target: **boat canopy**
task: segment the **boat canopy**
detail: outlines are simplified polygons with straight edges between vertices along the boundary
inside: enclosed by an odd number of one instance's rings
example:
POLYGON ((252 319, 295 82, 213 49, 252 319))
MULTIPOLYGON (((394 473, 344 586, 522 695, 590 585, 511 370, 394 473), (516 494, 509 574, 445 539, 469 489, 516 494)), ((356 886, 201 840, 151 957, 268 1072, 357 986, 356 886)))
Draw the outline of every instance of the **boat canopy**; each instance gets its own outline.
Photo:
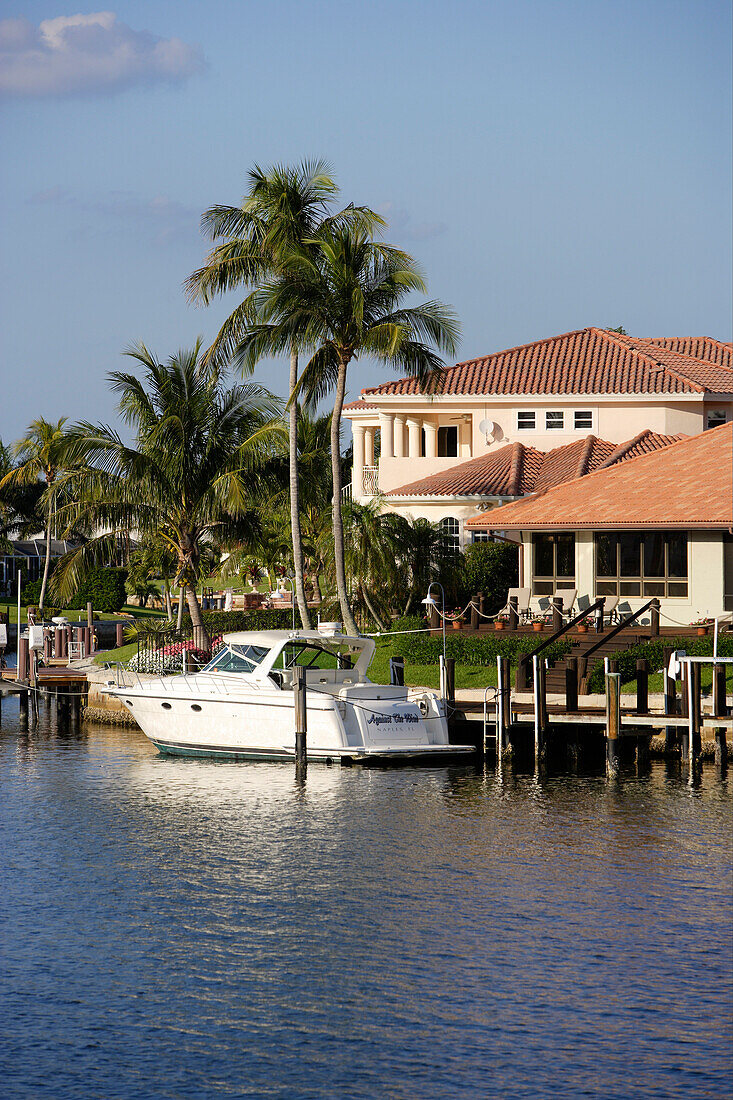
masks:
POLYGON ((227 660, 227 656, 217 655, 208 667, 212 668, 216 660, 216 671, 232 671, 249 672, 257 679, 266 679, 272 670, 300 665, 309 668, 335 667, 339 658, 349 658, 359 678, 364 680, 375 649, 375 641, 370 638, 310 630, 288 631, 270 630, 266 631, 240 631, 223 635, 223 641, 232 654, 230 668, 221 667, 227 660))

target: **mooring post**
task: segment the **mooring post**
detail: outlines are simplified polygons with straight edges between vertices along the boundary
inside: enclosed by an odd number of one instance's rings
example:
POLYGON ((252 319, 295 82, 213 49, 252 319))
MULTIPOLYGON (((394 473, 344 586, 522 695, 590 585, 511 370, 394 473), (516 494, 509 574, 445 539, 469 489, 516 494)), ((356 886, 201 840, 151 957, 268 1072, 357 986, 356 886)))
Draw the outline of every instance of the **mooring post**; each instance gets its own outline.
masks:
POLYGON ((578 712, 578 661, 577 657, 566 657, 565 680, 566 710, 569 714, 578 712))
POLYGON ((551 600, 552 614, 552 625, 553 633, 559 631, 562 626, 562 597, 553 596, 551 600))
POLYGON ((659 637, 660 619, 660 602, 658 598, 654 598, 651 603, 650 612, 650 631, 652 637, 659 637))
POLYGON ((93 606, 91 602, 87 602, 87 629, 91 632, 93 625, 93 606))
POLYGON ((545 758, 546 752, 545 742, 547 717, 546 706, 546 686, 544 661, 535 654, 532 659, 533 665, 533 689, 534 711, 535 747, 535 764, 538 768, 545 758))
POLYGON ((701 705, 701 686, 700 665, 691 661, 687 666, 688 682, 689 749, 691 768, 700 760, 702 748, 701 741, 702 718, 701 705))
POLYGON ((429 627, 431 632, 440 630, 441 625, 437 607, 434 603, 430 605, 429 614, 429 627))
MULTIPOLYGON (((713 714, 717 717, 727 717, 726 681, 726 669, 724 665, 717 664, 713 666, 713 714)), ((726 731, 725 727, 715 727, 715 762, 719 765, 725 765, 727 758, 727 750, 726 731)))
POLYGON ((115 640, 116 648, 121 648, 124 644, 124 625, 121 623, 117 623, 115 630, 115 640))
POLYGON ((60 659, 62 652, 62 631, 60 627, 56 627, 54 631, 54 641, 53 652, 56 659, 60 659))
POLYGON ((481 591, 478 594, 479 616, 485 621, 487 614, 487 601, 485 593, 481 591))
POLYGON ((455 658, 447 657, 445 664, 446 704, 449 712, 454 711, 456 706, 455 691, 455 658))
POLYGON ((470 606, 470 629, 474 631, 478 631, 479 625, 478 605, 477 601, 478 599, 477 594, 471 597, 470 606))
POLYGON ((509 598, 509 617, 508 624, 509 630, 514 631, 518 629, 519 622, 518 609, 518 597, 514 595, 509 598))
POLYGON ((44 662, 48 662, 51 658, 52 646, 52 636, 51 632, 48 628, 44 628, 43 647, 43 654, 44 662))
POLYGON ((648 714, 648 690, 649 662, 644 659, 638 659, 636 663, 637 695, 637 703, 636 710, 637 714, 642 715, 648 714))
POLYGON ((16 679, 20 681, 27 681, 29 677, 29 642, 28 638, 20 637, 18 641, 16 679))
POLYGON ((389 658, 390 681, 390 685, 395 686, 404 686, 404 656, 393 656, 389 658))
POLYGON ((612 777, 618 776, 619 771, 619 742, 621 727, 620 696, 620 674, 616 672, 608 672, 606 676, 606 751, 607 776, 612 777))
POLYGON ((33 719, 34 726, 38 726, 39 708, 38 675, 38 651, 34 649, 31 653, 30 660, 29 678, 32 685, 31 692, 31 712, 33 719))
POLYGON ((307 710, 306 687, 306 671, 304 667, 296 665, 293 671, 294 714, 295 724, 295 754, 296 764, 300 766, 306 764, 307 752, 307 710))

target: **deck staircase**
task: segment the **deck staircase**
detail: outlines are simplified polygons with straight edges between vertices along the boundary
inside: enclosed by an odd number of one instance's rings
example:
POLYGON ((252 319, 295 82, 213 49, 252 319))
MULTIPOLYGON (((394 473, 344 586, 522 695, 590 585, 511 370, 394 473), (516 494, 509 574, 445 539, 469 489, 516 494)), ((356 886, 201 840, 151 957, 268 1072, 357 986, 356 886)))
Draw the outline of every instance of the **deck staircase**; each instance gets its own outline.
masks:
MULTIPOLYGON (((596 662, 606 657, 613 658, 630 647, 651 640, 650 630, 641 629, 624 631, 605 642, 589 657, 587 673, 589 673, 596 662)), ((565 659, 560 659, 546 671, 546 686, 548 693, 565 693, 565 682, 566 663, 565 659)), ((586 652, 600 640, 600 635, 594 631, 581 635, 573 633, 569 635, 573 647, 569 656, 576 658, 583 658, 586 652)), ((584 691, 584 684, 581 680, 579 684, 580 694, 584 691)))

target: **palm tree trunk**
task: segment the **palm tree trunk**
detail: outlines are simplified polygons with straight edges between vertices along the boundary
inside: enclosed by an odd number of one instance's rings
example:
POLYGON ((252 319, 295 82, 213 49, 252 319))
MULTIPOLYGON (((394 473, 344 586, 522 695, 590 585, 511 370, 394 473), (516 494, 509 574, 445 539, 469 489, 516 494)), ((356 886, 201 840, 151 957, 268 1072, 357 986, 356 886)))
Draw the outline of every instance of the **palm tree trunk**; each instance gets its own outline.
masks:
POLYGON ((48 580, 50 563, 51 543, 51 519, 52 501, 49 505, 48 513, 46 519, 46 546, 44 570, 39 600, 39 618, 43 620, 43 611, 46 591, 48 580))
POLYGON ((180 581, 177 616, 177 632, 180 633, 182 628, 182 622, 185 592, 184 583, 180 581))
POLYGON ((190 583, 186 583, 186 597, 193 628, 193 636, 194 646, 198 649, 208 651, 210 648, 210 639, 204 625, 202 614, 195 589, 190 583))
POLYGON ((164 577, 164 595, 167 619, 172 622, 173 616, 172 604, 171 599, 170 584, 168 579, 164 577))
POLYGON ((340 433, 341 417, 345 394, 347 362, 339 362, 334 406, 331 423, 331 451, 333 492, 332 507, 332 518, 334 549, 334 557, 337 591, 345 632, 358 636, 359 631, 350 608, 348 598, 344 553, 344 537, 342 513, 342 482, 340 444, 340 433))
MULTIPOLYGON (((304 583, 304 559, 300 521, 299 484, 297 435, 298 415, 298 403, 293 399, 289 411, 289 467, 290 489, 290 513, 295 583, 295 590, 303 629, 310 629, 311 625, 304 583)), ((290 397, 292 398, 298 379, 298 354, 293 350, 290 356, 290 397)))
POLYGON ((375 622, 377 629, 381 632, 385 632, 386 628, 382 620, 375 609, 367 591, 366 587, 362 585, 362 594, 366 605, 375 622))

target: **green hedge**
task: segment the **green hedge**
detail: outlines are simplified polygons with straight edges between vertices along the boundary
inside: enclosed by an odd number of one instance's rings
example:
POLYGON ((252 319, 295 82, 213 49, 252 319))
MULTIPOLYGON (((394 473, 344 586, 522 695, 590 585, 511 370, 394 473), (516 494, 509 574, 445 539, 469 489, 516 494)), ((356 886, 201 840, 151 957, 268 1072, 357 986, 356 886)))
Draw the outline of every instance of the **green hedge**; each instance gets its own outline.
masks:
MULTIPOLYGON (((523 655, 535 649, 540 642, 529 636, 519 636, 505 637, 500 634, 471 634, 451 630, 446 633, 446 654, 461 665, 479 667, 495 663, 497 656, 507 657, 514 663, 523 655)), ((400 653, 410 662, 421 665, 436 664, 442 652, 442 637, 423 634, 403 635, 399 642, 400 653)), ((542 651, 542 657, 552 660, 562 659, 571 650, 572 644, 569 640, 563 639, 549 645, 542 651)))
MULTIPOLYGON (((267 610, 232 611, 206 611, 202 613, 205 626, 211 636, 225 632, 277 629, 292 629, 292 611, 288 609, 269 609, 267 610)), ((296 610, 296 627, 301 624, 296 610)), ((191 625, 189 616, 184 616, 184 621, 191 625)))
MULTIPOLYGON (((668 648, 685 650, 689 656, 713 656, 713 636, 709 635, 704 637, 666 637, 632 646, 617 657, 622 684, 636 680, 636 661, 645 658, 649 663, 650 673, 654 673, 664 666, 663 650, 668 648)), ((588 691, 602 694, 605 690, 604 663, 602 659, 593 664, 588 679, 588 691)), ((720 634, 718 641, 718 655, 722 657, 733 657, 733 633, 720 634)))
MULTIPOLYGON (((86 609, 87 602, 91 602, 94 610, 104 613, 113 613, 119 611, 126 602, 127 598, 125 587, 127 570, 109 567, 90 569, 77 592, 63 604, 62 610, 86 609)), ((42 581, 40 579, 24 586, 21 593, 21 601, 25 606, 38 605, 42 581)), ((54 608, 48 607, 48 611, 58 610, 54 602, 54 608)))

